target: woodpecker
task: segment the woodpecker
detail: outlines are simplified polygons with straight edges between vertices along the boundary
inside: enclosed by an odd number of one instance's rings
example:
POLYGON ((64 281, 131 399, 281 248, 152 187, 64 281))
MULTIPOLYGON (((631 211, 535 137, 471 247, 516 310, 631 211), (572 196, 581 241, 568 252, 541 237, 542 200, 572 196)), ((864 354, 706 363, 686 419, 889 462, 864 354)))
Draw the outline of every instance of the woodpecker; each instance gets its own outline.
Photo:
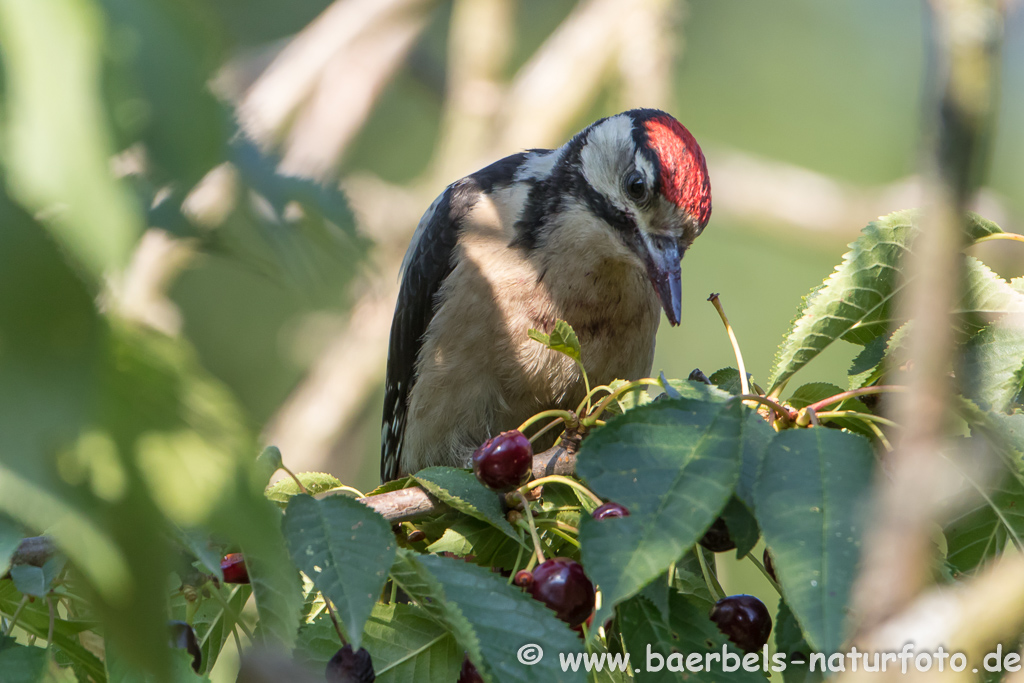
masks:
POLYGON ((531 327, 549 333, 558 319, 566 320, 578 334, 591 386, 646 377, 651 371, 661 308, 673 326, 681 320, 680 260, 710 219, 710 185, 703 152, 689 131, 667 112, 640 108, 597 121, 556 150, 534 149, 508 156, 448 186, 420 219, 402 265, 401 286, 390 335, 382 432, 381 479, 385 482, 433 465, 466 466, 474 449, 499 431, 513 429, 541 409, 574 409, 584 396, 584 379, 573 361, 529 338, 531 327))

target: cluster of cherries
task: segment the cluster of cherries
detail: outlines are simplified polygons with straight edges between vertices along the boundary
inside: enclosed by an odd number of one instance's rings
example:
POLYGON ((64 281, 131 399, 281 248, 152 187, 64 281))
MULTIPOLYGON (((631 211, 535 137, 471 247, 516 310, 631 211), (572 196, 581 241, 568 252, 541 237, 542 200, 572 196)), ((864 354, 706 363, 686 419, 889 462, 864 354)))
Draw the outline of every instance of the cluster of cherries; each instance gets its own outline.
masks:
MULTIPOLYGON (((545 560, 531 571, 520 570, 512 581, 555 612, 556 616, 578 631, 593 616, 596 590, 579 563, 569 558, 557 557, 545 560)), ((484 485, 497 492, 509 492, 525 484, 531 476, 533 453, 529 440, 517 429, 492 437, 476 450, 472 458, 473 472, 484 485)), ((758 651, 765 645, 773 626, 766 606, 754 596, 740 594, 721 598, 711 611, 710 618, 733 643, 748 652, 758 651)), ((362 648, 355 652, 350 645, 344 645, 329 661, 326 671, 327 683, 373 683, 375 677, 369 653, 362 648)), ((722 518, 717 518, 699 543, 712 552, 725 552, 736 547, 722 518)), ((221 563, 225 583, 249 583, 248 571, 241 553, 232 553, 225 556, 221 563)), ((623 505, 607 501, 592 512, 592 517, 596 520, 627 517, 630 513, 623 505)), ((175 622, 172 629, 174 643, 197 656, 194 666, 198 669, 198 647, 188 647, 189 640, 181 622, 175 622)), ((482 683, 482 677, 467 657, 463 663, 458 683, 482 683)), ((764 565, 774 580, 771 558, 765 549, 764 565)))

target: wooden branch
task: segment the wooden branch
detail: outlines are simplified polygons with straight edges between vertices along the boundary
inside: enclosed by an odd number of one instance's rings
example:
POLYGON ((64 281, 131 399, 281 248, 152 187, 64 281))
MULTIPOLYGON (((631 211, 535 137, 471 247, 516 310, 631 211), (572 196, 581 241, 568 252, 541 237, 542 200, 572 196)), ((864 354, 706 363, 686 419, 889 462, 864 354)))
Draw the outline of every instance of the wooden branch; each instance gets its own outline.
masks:
MULTIPOLYGON (((379 513, 392 523, 420 519, 444 511, 448 506, 418 486, 365 497, 359 500, 379 513)), ((570 475, 574 473, 576 457, 575 448, 565 448, 560 444, 534 456, 533 464, 533 477, 538 478, 554 474, 563 475, 570 475)))

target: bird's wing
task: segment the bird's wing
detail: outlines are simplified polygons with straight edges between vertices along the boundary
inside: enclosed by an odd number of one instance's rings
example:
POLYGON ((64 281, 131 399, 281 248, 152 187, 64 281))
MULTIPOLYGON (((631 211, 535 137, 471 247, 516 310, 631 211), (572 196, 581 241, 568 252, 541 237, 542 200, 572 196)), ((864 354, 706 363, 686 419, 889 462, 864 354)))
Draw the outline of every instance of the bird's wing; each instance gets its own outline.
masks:
POLYGON ((423 344, 423 337, 437 308, 436 295, 455 265, 457 243, 462 222, 482 193, 489 193, 494 187, 510 184, 528 153, 520 153, 501 160, 451 185, 438 197, 420 220, 402 265, 402 280, 391 330, 385 387, 381 451, 381 481, 387 482, 401 475, 401 455, 407 416, 408 399, 415 379, 416 363, 423 344))

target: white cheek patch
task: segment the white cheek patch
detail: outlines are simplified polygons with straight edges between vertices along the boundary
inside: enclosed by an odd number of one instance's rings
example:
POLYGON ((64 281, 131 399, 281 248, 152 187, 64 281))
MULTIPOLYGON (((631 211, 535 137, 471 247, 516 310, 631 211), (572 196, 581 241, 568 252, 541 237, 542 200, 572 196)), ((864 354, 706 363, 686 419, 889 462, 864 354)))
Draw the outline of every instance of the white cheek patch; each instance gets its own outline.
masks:
POLYGON ((581 161, 582 173, 591 186, 611 201, 618 208, 626 210, 621 188, 622 175, 631 164, 633 155, 632 122, 628 116, 619 115, 608 119, 592 129, 581 152, 581 161))

